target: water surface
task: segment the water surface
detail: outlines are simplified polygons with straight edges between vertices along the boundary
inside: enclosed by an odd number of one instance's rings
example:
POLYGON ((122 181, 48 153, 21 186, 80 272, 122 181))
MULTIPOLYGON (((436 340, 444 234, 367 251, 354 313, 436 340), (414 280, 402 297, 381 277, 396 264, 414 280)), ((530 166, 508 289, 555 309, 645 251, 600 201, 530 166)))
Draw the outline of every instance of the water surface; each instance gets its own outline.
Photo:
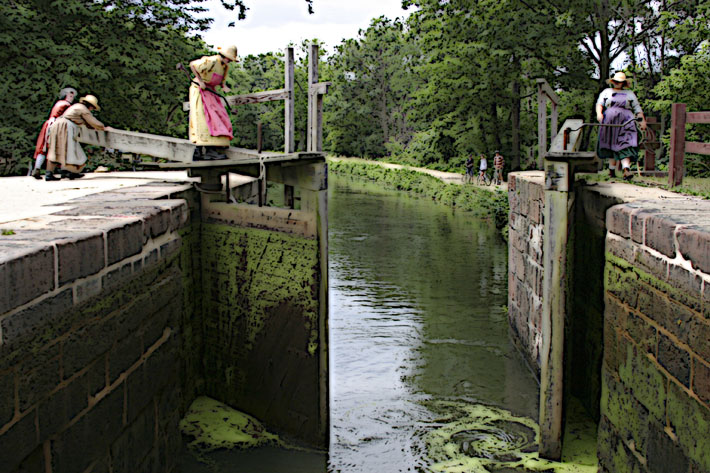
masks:
POLYGON ((400 472, 428 470, 430 464, 425 445, 425 433, 435 427, 438 414, 430 409, 431 401, 450 401, 499 407, 518 415, 537 419, 537 384, 510 342, 505 307, 507 300, 507 247, 491 224, 445 206, 367 183, 331 175, 329 194, 330 369, 331 439, 328 455, 268 448, 247 452, 224 452, 210 457, 210 468, 186 461, 182 472, 212 471, 308 472, 400 472))

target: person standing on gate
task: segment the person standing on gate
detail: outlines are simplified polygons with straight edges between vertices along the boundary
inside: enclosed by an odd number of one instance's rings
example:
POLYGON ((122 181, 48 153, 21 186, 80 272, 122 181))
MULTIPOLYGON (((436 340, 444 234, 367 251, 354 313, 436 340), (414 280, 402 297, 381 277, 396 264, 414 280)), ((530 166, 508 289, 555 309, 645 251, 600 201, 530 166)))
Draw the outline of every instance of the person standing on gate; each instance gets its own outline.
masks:
POLYGON ((205 56, 190 63, 190 68, 195 77, 189 89, 190 112, 189 117, 189 140, 198 146, 196 153, 196 159, 227 159, 224 154, 219 153, 218 149, 229 147, 230 142, 233 138, 233 131, 231 121, 222 98, 216 91, 218 87, 226 93, 231 90, 225 85, 230 62, 237 62, 237 47, 233 45, 225 48, 218 48, 219 54, 211 56, 205 56), (206 147, 207 151, 203 154, 198 151, 202 147, 206 147))
POLYGON ((493 179, 497 184, 501 184, 503 181, 503 170, 505 162, 503 157, 497 149, 494 157, 494 172, 493 179))
POLYGON ((634 92, 629 90, 630 81, 623 72, 616 72, 612 78, 606 81, 612 86, 602 91, 597 100, 595 107, 598 121, 605 125, 626 125, 622 126, 600 126, 598 154, 601 159, 609 159, 609 175, 614 178, 618 160, 622 162, 624 180, 630 180, 633 176, 630 170, 631 163, 638 160, 638 135, 635 122, 626 123, 636 117, 641 119, 640 127, 642 131, 646 129, 646 120, 638 100, 634 92))
POLYGON ((33 158, 35 162, 34 170, 32 172, 32 176, 36 179, 41 179, 41 169, 46 159, 48 139, 50 127, 71 105, 76 97, 77 93, 75 89, 69 87, 61 90, 57 101, 52 108, 49 117, 42 126, 37 141, 33 158))

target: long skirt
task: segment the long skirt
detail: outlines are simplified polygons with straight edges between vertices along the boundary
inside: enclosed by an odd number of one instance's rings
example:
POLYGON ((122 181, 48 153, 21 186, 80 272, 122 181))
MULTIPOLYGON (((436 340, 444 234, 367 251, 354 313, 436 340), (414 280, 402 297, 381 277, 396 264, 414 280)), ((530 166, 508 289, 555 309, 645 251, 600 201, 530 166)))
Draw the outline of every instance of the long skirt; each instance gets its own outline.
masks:
POLYGON ((33 157, 36 160, 39 155, 46 155, 47 151, 47 145, 50 126, 55 122, 56 118, 51 118, 44 122, 42 126, 37 140, 36 145, 35 151, 33 157))
POLYGON ((190 105, 189 124, 189 138, 191 142, 199 146, 209 146, 228 147, 233 137, 231 123, 220 97, 208 91, 203 91, 198 85, 192 84, 189 90, 190 105))
POLYGON ((78 166, 84 165, 87 161, 87 157, 80 145, 75 139, 76 129, 76 124, 65 118, 61 117, 50 127, 47 160, 62 165, 70 164, 78 166))
MULTIPOLYGON (((638 157, 638 137, 635 123, 633 121, 622 127, 600 127, 598 153, 601 158, 606 159, 618 160, 629 158, 634 163, 638 157)), ((620 125, 634 118, 633 112, 625 108, 617 106, 613 106, 605 110, 603 124, 611 124, 620 125)))

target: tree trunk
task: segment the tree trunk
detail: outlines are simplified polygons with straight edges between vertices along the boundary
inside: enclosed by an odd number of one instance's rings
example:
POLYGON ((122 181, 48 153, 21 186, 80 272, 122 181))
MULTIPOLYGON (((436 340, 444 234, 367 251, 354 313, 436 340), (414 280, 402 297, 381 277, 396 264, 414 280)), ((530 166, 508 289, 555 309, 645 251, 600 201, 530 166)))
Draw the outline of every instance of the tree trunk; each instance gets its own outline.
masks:
POLYGON ((512 81, 512 95, 511 118, 512 135, 511 154, 510 158, 511 170, 515 171, 520 169, 520 112, 521 108, 520 103, 520 84, 517 79, 512 81))
POLYGON ((492 128, 493 132, 494 146, 496 150, 500 150, 501 144, 501 140, 499 131, 500 127, 498 125, 497 109, 497 105, 495 101, 490 103, 490 116, 491 120, 490 121, 492 128))

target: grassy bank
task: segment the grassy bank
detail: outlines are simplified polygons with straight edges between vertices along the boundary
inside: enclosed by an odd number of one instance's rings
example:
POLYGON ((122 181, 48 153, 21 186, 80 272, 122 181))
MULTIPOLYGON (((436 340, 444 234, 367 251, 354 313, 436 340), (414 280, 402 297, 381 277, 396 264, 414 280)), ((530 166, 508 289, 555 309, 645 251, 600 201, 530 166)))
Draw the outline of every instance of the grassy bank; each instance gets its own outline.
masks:
POLYGON ((391 188, 410 192, 418 196, 432 199, 440 203, 451 206, 457 209, 470 212, 478 217, 491 220, 500 231, 507 237, 508 210, 509 210, 507 193, 499 190, 493 191, 471 185, 461 185, 445 183, 435 177, 412 170, 402 169, 389 169, 378 165, 359 162, 337 161, 329 161, 329 171, 338 174, 361 178, 383 183, 391 188))

